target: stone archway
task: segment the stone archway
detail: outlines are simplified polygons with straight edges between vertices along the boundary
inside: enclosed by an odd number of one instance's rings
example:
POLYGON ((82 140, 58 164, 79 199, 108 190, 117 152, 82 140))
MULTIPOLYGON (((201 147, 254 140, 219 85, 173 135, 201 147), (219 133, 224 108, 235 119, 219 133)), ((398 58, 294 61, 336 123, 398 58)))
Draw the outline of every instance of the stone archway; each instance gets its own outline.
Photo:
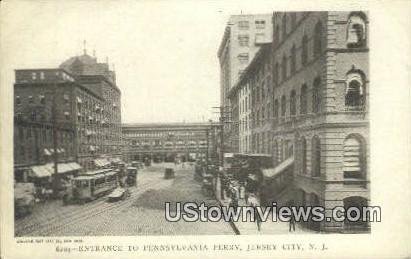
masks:
POLYGON ((352 217, 359 217, 359 221, 350 221, 347 217, 344 223, 344 230, 353 231, 365 231, 369 229, 369 220, 365 214, 363 212, 363 208, 368 206, 368 201, 366 198, 358 196, 351 196, 344 199, 343 200, 344 206, 346 213, 350 213, 352 217), (351 208, 352 211, 348 210, 351 208))

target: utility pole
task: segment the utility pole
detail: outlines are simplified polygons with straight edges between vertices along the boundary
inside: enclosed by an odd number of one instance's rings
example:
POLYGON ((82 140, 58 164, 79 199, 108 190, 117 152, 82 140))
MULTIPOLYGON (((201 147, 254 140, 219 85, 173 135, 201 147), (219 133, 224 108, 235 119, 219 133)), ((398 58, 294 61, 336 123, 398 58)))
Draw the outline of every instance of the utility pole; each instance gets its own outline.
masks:
POLYGON ((57 117, 56 115, 57 111, 56 109, 57 105, 57 100, 56 102, 57 96, 57 84, 54 84, 53 98, 52 109, 52 120, 53 140, 53 148, 54 154, 53 152, 54 166, 54 173, 52 177, 53 196, 57 198, 59 186, 58 165, 58 151, 57 153, 58 145, 58 135, 57 137, 58 132, 57 117))
POLYGON ((223 167, 224 163, 224 127, 224 107, 222 106, 218 108, 220 108, 220 115, 219 119, 220 123, 220 149, 219 156, 220 166, 223 167))
POLYGON ((214 107, 212 108, 219 109, 219 127, 220 131, 219 133, 220 143, 219 158, 220 166, 223 167, 224 159, 225 144, 224 127, 227 123, 232 123, 226 118, 229 118, 230 112, 230 111, 225 110, 225 108, 229 109, 229 106, 221 106, 217 107, 214 107))
POLYGON ((209 158, 209 129, 206 129, 206 166, 207 170, 208 168, 209 162, 208 164, 209 158))

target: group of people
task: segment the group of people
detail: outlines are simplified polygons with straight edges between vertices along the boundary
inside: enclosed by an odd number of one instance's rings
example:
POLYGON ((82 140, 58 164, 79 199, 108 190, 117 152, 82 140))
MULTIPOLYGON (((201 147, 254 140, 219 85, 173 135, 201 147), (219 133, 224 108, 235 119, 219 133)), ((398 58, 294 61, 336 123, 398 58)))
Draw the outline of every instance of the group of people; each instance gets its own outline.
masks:
MULTIPOLYGON (((223 200, 226 196, 230 200, 229 205, 231 207, 237 208, 241 200, 245 200, 245 205, 253 207, 255 211, 255 222, 257 223, 257 227, 258 231, 261 231, 262 224, 262 220, 257 210, 261 203, 259 198, 257 186, 255 182, 251 180, 250 173, 242 168, 240 169, 241 181, 237 180, 231 179, 226 175, 222 175, 222 182, 223 186, 222 190, 222 196, 223 200)), ((295 220, 292 215, 289 221, 289 232, 294 232, 296 228, 296 224, 295 220)), ((295 202, 291 201, 286 205, 293 206, 295 202)))
POLYGON ((262 231, 261 230, 262 221, 257 211, 257 209, 260 205, 259 199, 256 191, 251 188, 252 184, 250 184, 247 180, 241 181, 237 181, 230 179, 227 177, 223 177, 223 198, 226 197, 230 200, 229 205, 231 207, 238 208, 240 200, 244 200, 246 205, 253 207, 255 210, 255 220, 257 224, 258 231, 262 231))

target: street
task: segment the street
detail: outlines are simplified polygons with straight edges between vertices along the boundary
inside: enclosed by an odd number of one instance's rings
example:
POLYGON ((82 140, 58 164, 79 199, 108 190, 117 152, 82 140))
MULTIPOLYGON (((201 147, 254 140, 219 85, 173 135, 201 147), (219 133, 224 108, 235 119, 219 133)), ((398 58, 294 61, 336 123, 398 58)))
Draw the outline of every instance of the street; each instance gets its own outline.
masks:
POLYGON ((235 234, 228 222, 187 222, 183 221, 171 222, 166 221, 164 212, 165 202, 203 202, 216 205, 217 201, 202 194, 200 184, 193 179, 193 167, 174 166, 174 164, 155 164, 138 172, 138 186, 130 188, 131 196, 124 200, 112 203, 107 202, 107 197, 103 196, 96 200, 80 205, 79 204, 63 206, 61 200, 53 200, 40 204, 36 204, 34 211, 31 215, 15 221, 15 236, 73 236, 132 235, 180 235, 217 234, 235 234), (165 166, 175 168, 175 178, 167 180, 163 178, 165 166))

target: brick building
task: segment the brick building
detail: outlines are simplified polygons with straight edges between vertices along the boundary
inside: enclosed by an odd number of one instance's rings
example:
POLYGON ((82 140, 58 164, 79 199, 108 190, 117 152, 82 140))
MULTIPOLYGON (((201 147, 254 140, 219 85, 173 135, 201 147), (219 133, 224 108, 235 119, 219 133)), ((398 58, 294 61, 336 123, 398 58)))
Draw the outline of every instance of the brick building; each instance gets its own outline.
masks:
POLYGON ((211 123, 157 123, 137 124, 134 123, 130 124, 123 124, 123 132, 125 143, 125 156, 127 161, 137 160, 141 160, 145 158, 163 160, 174 161, 174 158, 178 156, 185 159, 205 158, 207 154, 211 157, 215 149, 212 139, 215 139, 213 128, 211 123))
MULTIPOLYGON (((85 54, 80 56, 71 58, 55 69, 30 69, 16 70, 16 78, 14 89, 15 138, 14 142, 16 175, 33 167, 52 162, 56 150, 60 163, 67 161, 79 163, 84 171, 106 166, 113 162, 119 162, 122 157, 121 122, 121 93, 115 82, 115 72, 110 70, 107 63, 98 63, 97 59, 85 54), (57 144, 54 142, 53 131, 57 132, 57 144)), ((79 169, 79 165, 74 166, 79 169)))
POLYGON ((72 57, 62 63, 60 67, 72 73, 75 77, 77 82, 89 90, 97 95, 102 99, 101 103, 85 101, 78 107, 84 107, 85 111, 82 115, 81 119, 78 123, 77 131, 81 132, 79 140, 80 145, 78 149, 79 157, 79 161, 88 168, 94 168, 109 163, 110 159, 114 161, 120 161, 122 157, 121 113, 121 92, 116 83, 116 79, 115 72, 109 69, 108 63, 99 63, 96 58, 88 55, 85 50, 83 55, 72 57), (90 130, 87 125, 93 125, 90 130), (88 109, 93 112, 87 112, 88 109), (92 139, 91 144, 89 139, 92 139))
MULTIPOLYGON (((273 195, 272 200, 293 200, 301 206, 320 205, 326 208, 326 216, 331 216, 331 208, 338 206, 366 206, 369 202, 369 145, 368 96, 369 92, 368 53, 368 16, 362 12, 274 12, 273 17, 273 41, 270 46, 261 48, 248 68, 249 72, 232 91, 238 91, 251 84, 252 143, 251 148, 256 153, 272 153, 275 166, 283 169, 283 173, 277 172, 278 184, 282 174, 293 174, 292 186, 284 192, 273 195)), ((368 228, 367 224, 329 221, 331 222, 309 223, 307 227, 328 231, 363 230, 368 228)))
MULTIPOLYGON (((22 70, 16 70, 15 74, 14 95, 14 162, 16 170, 16 177, 20 179, 23 177, 22 173, 31 167, 43 164, 53 163, 56 150, 59 162, 66 163, 79 162, 77 149, 82 147, 79 140, 81 132, 77 132, 77 127, 79 122, 84 114, 95 113, 94 109, 81 109, 81 103, 85 101, 101 105, 102 101, 101 97, 95 94, 83 86, 77 83, 72 75, 63 69, 26 69, 22 70), (56 144, 54 141, 54 133, 57 134, 56 144)), ((89 145, 94 144, 96 140, 89 135, 89 145)), ((86 131, 92 133, 93 131, 92 126, 88 125, 86 131)), ((76 170, 79 169, 79 165, 75 165, 76 170)))

